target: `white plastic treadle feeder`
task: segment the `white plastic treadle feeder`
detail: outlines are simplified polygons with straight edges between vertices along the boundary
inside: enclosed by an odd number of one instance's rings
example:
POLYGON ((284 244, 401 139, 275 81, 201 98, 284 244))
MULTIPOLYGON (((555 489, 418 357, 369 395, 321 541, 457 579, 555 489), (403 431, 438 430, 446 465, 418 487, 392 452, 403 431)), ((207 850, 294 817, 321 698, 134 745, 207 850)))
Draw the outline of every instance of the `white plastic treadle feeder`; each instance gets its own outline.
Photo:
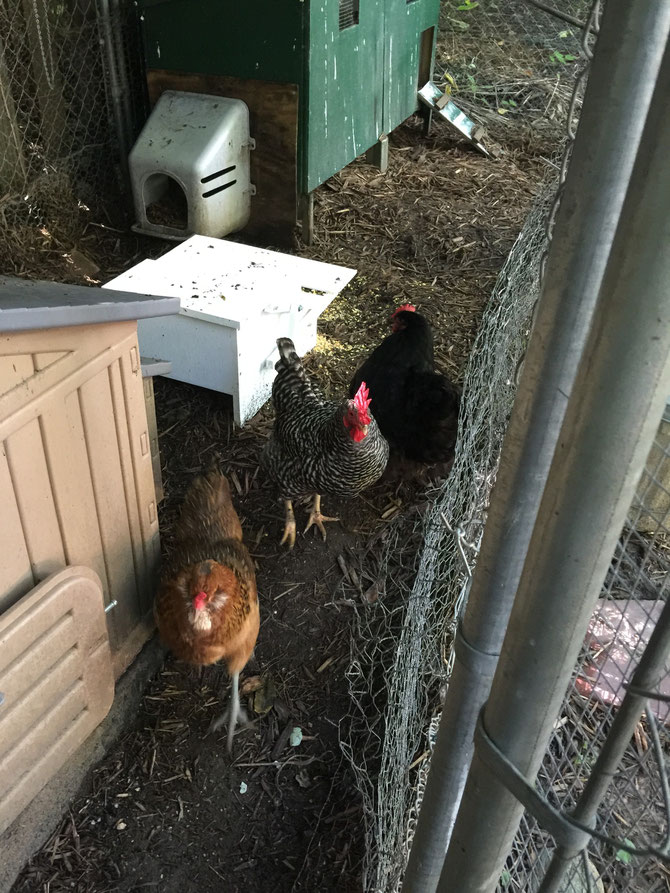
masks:
POLYGON ((173 367, 168 377, 232 395, 235 421, 241 426, 257 412, 270 396, 278 354, 275 341, 279 337, 289 337, 294 340, 298 354, 302 356, 316 345, 317 318, 355 275, 356 270, 253 247, 238 243, 195 235, 156 260, 145 260, 108 283, 105 288, 134 293, 180 298, 181 309, 178 315, 138 321, 138 334, 141 354, 169 361, 173 367))
POLYGON ((242 100, 185 92, 165 91, 160 97, 129 155, 129 165, 136 219, 133 229, 141 233, 181 241, 195 232, 219 238, 243 228, 249 221, 252 195, 256 192, 250 181, 250 152, 255 144, 249 133, 249 109, 242 100), (178 221, 152 221, 146 212, 165 196, 172 181, 182 191, 186 209, 186 219, 178 221))

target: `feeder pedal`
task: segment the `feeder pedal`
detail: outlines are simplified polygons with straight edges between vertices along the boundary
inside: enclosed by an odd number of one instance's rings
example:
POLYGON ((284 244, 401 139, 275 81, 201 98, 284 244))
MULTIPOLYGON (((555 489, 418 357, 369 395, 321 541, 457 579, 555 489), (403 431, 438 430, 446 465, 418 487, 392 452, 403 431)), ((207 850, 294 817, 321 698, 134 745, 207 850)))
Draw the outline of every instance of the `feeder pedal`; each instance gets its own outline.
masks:
POLYGON ((485 147, 482 141, 486 134, 484 128, 471 119, 430 80, 418 93, 419 101, 439 115, 453 127, 479 151, 487 157, 495 157, 496 151, 485 147))

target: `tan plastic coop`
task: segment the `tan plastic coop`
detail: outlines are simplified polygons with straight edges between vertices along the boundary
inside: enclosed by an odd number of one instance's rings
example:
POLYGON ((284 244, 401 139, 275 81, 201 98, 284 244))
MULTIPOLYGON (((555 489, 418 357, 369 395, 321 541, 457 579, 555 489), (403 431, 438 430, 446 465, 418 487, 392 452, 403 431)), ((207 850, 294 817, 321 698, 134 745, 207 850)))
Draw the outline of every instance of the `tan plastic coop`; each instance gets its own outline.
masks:
POLYGON ((0 277, 0 565, 0 832, 7 826, 107 714, 113 697, 114 681, 126 668, 151 633, 150 613, 159 547, 157 504, 150 431, 136 330, 138 318, 178 312, 179 300, 22 281, 0 277))

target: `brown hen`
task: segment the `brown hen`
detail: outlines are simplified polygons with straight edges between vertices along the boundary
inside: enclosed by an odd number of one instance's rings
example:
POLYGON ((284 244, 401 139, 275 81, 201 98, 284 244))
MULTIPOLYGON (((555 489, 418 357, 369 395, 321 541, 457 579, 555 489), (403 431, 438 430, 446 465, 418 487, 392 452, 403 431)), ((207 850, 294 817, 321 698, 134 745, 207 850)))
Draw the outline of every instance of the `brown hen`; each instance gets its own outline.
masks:
MULTIPOLYGON (((163 572, 154 605, 154 613, 160 636, 176 657, 191 664, 202 666, 225 661, 232 685, 228 725, 227 746, 230 753, 236 725, 241 713, 238 686, 240 673, 252 655, 259 631, 259 610, 253 561, 242 541, 242 528, 233 504, 227 479, 217 471, 195 479, 186 495, 175 531, 175 541, 169 561, 163 572)), ((220 727, 227 719, 225 714, 212 721, 211 730, 220 727)))

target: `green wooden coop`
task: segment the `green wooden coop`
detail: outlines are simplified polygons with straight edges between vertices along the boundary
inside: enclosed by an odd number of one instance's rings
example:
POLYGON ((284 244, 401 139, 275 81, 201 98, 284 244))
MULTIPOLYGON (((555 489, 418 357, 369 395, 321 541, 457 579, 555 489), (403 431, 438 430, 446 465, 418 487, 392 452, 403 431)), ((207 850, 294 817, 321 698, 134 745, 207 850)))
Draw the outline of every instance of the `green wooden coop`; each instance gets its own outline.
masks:
POLYGON ((199 0, 140 0, 149 94, 152 105, 166 89, 243 99, 249 109, 251 135, 256 142, 251 157, 251 178, 256 190, 247 232, 277 242, 290 237, 298 218, 302 220, 304 237, 311 238, 312 190, 367 150, 372 161, 384 166, 388 134, 419 108, 417 92, 431 77, 440 0, 199 0))

